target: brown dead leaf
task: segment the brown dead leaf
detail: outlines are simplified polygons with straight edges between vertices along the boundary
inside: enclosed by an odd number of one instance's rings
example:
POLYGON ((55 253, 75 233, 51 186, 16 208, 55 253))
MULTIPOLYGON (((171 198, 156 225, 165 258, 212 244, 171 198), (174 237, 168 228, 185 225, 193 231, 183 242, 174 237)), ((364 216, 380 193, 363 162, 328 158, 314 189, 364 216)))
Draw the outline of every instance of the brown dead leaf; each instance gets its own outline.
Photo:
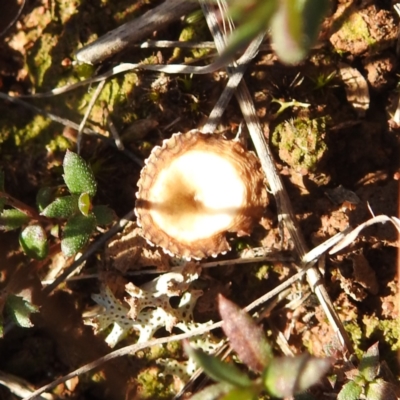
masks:
POLYGON ((345 85, 346 96, 348 101, 353 107, 357 113, 359 117, 364 117, 367 109, 368 110, 370 103, 370 98, 368 85, 366 80, 358 70, 344 63, 339 63, 339 75, 344 83, 345 85))
POLYGON ((353 263, 353 275, 356 282, 358 283, 369 292, 374 295, 378 294, 379 289, 379 285, 376 276, 375 272, 370 266, 368 261, 363 254, 355 254, 350 257, 353 263))
POLYGON ((170 266, 170 257, 157 248, 150 246, 140 234, 141 231, 134 222, 130 222, 126 227, 123 232, 119 234, 112 240, 108 244, 105 253, 107 264, 117 269, 123 273, 125 273, 129 270, 137 270, 146 267, 156 267, 160 272, 169 270, 170 266))

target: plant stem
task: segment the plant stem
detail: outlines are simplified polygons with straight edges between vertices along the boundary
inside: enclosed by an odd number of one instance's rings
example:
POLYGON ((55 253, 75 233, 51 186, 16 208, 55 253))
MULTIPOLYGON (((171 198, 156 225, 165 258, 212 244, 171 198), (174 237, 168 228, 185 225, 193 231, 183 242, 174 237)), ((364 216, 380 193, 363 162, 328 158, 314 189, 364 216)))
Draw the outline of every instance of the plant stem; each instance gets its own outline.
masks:
POLYGON ((31 218, 37 220, 42 220, 48 221, 48 218, 40 215, 35 209, 16 199, 8 193, 0 191, 0 198, 4 198, 5 199, 7 204, 22 212, 31 218))

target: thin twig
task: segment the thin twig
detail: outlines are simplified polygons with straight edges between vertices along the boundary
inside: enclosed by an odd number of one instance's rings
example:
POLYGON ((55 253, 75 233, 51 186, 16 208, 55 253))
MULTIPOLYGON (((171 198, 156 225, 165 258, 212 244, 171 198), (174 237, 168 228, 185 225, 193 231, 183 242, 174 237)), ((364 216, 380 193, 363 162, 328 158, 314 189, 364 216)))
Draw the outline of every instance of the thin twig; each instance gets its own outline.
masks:
POLYGON ((85 125, 94 106, 96 101, 100 95, 105 85, 106 81, 101 81, 98 85, 94 93, 91 98, 81 122, 79 125, 77 139, 77 153, 80 154, 81 149, 82 137, 85 125))
MULTIPOLYGON (((290 263, 294 262, 294 258, 290 256, 284 257, 285 256, 274 255, 276 256, 260 257, 255 257, 246 259, 240 258, 229 260, 214 261, 214 262, 199 263, 200 268, 213 268, 222 266, 245 265, 251 263, 269 262, 270 263, 278 262, 282 264, 286 263, 290 263)), ((147 269, 142 269, 134 271, 129 271, 123 274, 126 276, 132 276, 155 275, 159 275, 165 273, 165 271, 161 271, 156 268, 149 268, 147 269)), ((92 274, 85 274, 77 276, 72 276, 64 280, 66 281, 76 281, 88 279, 99 279, 99 273, 94 273, 92 274)), ((181 267, 173 267, 167 272, 181 272, 181 267)), ((55 280, 48 280, 40 282, 44 285, 52 284, 55 280)))
MULTIPOLYGON (((100 366, 109 361, 122 356, 131 355, 142 349, 149 347, 190 338, 201 335, 215 329, 222 327, 222 321, 206 326, 203 326, 187 333, 169 336, 169 337, 154 339, 144 343, 138 343, 121 348, 110 353, 96 360, 81 367, 62 377, 61 377, 37 390, 22 400, 32 400, 44 392, 51 390, 60 384, 76 376, 78 376, 88 372, 100 366)), ((289 287, 295 282, 301 279, 307 271, 304 268, 268 293, 263 296, 263 301, 265 302, 271 299, 281 292, 289 287)), ((258 300, 245 307, 245 311, 250 312, 262 303, 258 300)))
MULTIPOLYGON (((197 74, 204 75, 212 73, 226 66, 226 65, 229 60, 223 57, 219 57, 212 63, 205 66, 195 66, 180 64, 155 64, 133 63, 122 63, 99 75, 85 80, 53 89, 47 92, 24 95, 19 95, 20 98, 45 98, 63 94, 80 87, 102 81, 119 74, 139 70, 143 70, 157 72, 161 72, 169 74, 197 74)), ((245 64, 251 59, 248 54, 243 54, 236 62, 237 65, 245 64)))
MULTIPOLYGON (((0 92, 0 98, 22 106, 36 113, 44 116, 55 122, 59 123, 65 126, 78 130, 79 128, 78 124, 70 120, 63 118, 32 105, 23 100, 19 98, 10 96, 6 93, 0 92)), ((83 131, 86 134, 99 139, 111 146, 116 147, 114 140, 103 135, 93 130, 88 128, 84 128, 83 131)), ((126 149, 121 152, 141 167, 145 166, 143 160, 138 157, 133 153, 126 149)))
POLYGON ((183 15, 191 12, 198 8, 197 2, 193 1, 171 0, 166 0, 158 6, 148 11, 139 18, 134 19, 109 32, 92 43, 78 51, 75 58, 82 63, 95 64, 101 62, 125 49, 133 43, 151 35, 155 31, 159 30, 177 20, 183 15))
POLYGON ((44 288, 43 293, 47 296, 72 273, 85 261, 92 255, 99 250, 99 248, 105 244, 109 239, 126 226, 129 221, 131 221, 134 216, 134 211, 130 211, 97 240, 92 244, 89 247, 82 256, 73 263, 59 276, 48 286, 44 288))
POLYGON ((142 43, 133 45, 134 47, 147 48, 178 48, 199 49, 215 49, 215 43, 212 41, 183 41, 153 40, 149 40, 142 43))
MULTIPOLYGON (((33 386, 29 382, 24 379, 14 375, 1 371, 0 372, 0 384, 7 388, 11 393, 17 395, 15 396, 22 397, 29 396, 34 390, 33 386)), ((40 396, 38 400, 48 400, 56 398, 52 395, 40 396)))
MULTIPOLYGON (((209 118, 203 128, 203 132, 214 132, 222 116, 232 97, 235 93, 243 77, 248 65, 258 53, 259 47, 264 38, 264 34, 260 34, 254 39, 248 47, 242 57, 243 63, 230 71, 229 79, 225 88, 210 114, 209 118)), ((228 72, 230 68, 228 65, 228 72)))
POLYGON ((47 220, 49 219, 45 217, 40 215, 35 209, 29 206, 5 192, 0 191, 0 199, 5 199, 6 203, 7 204, 11 206, 25 214, 29 217, 35 220, 49 221, 47 220))
POLYGON ((111 135, 115 142, 115 144, 118 149, 118 150, 122 151, 126 148, 125 147, 115 126, 113 122, 109 111, 106 103, 104 101, 102 105, 103 111, 103 115, 105 116, 108 128, 111 135))
MULTIPOLYGON (((265 138, 265 134, 262 129, 250 94, 244 81, 242 81, 238 88, 236 96, 241 109, 254 145, 267 178, 271 190, 276 200, 279 213, 278 216, 285 224, 293 241, 296 251, 302 261, 307 252, 307 246, 296 221, 295 215, 292 209, 289 197, 276 169, 273 157, 265 138)), ((323 284, 321 275, 317 268, 311 268, 307 270, 307 279, 311 288, 315 292, 326 315, 342 345, 350 354, 354 353, 352 344, 344 327, 334 308, 327 292, 323 284)), ((213 7, 201 0, 200 3, 206 18, 207 23, 216 43, 217 50, 220 54, 224 50, 226 41, 219 27, 217 18, 214 7, 213 7)), ((224 4, 224 0, 220 1, 224 4)))
MULTIPOLYGON (((234 259, 205 262, 198 263, 202 269, 207 268, 212 268, 224 266, 240 265, 244 264, 265 262, 293 263, 295 261, 293 256, 274 252, 270 252, 270 254, 256 257, 242 257, 234 259)), ((305 258, 308 262, 307 267, 314 262, 321 256, 345 237, 350 230, 348 227, 346 230, 337 234, 313 249, 313 250, 306 254, 305 258)), ((155 267, 150 269, 143 269, 136 271, 130 271, 126 273, 126 276, 136 276, 160 274, 163 273, 155 267)), ((84 275, 74 276, 64 280, 69 281, 74 281, 86 279, 97 279, 100 274, 88 274, 84 275)), ((180 271, 182 267, 173 267, 168 272, 180 271)), ((48 285, 54 282, 54 280, 50 281, 42 281, 42 284, 48 285)))
POLYGON ((16 15, 13 19, 0 33, 0 38, 4 36, 8 31, 16 22, 19 18, 20 17, 25 5, 26 1, 27 0, 22 0, 22 2, 18 11, 16 15))

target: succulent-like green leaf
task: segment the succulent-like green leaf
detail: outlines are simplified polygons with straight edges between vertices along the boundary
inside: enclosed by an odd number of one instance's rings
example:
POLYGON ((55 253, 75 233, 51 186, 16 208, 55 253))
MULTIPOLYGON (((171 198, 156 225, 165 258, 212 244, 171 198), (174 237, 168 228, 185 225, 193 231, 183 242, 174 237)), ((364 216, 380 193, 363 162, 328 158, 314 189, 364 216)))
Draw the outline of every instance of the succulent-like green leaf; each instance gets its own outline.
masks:
POLYGON ((280 0, 277 11, 273 16, 271 22, 271 27, 272 39, 275 46, 275 50, 279 58, 284 62, 290 64, 298 63, 304 59, 315 40, 323 17, 328 9, 329 0, 280 0))
POLYGON ((203 368, 206 374, 212 379, 219 382, 224 382, 232 385, 235 387, 248 387, 252 385, 252 382, 247 375, 244 374, 238 369, 234 365, 226 363, 213 356, 207 354, 201 350, 192 348, 187 342, 184 342, 184 347, 185 351, 199 366, 203 368))
POLYGON ((18 210, 14 209, 4 209, 0 216, 0 230, 10 231, 11 230, 17 229, 26 224, 30 221, 30 217, 18 210))
POLYGON ((366 399, 371 400, 398 400, 398 396, 396 394, 396 385, 392 384, 393 383, 386 382, 382 379, 378 379, 372 383, 367 386, 366 395, 366 399))
POLYGON ((318 382, 329 369, 331 363, 329 359, 325 359, 313 357, 307 354, 303 354, 295 357, 281 357, 273 358, 265 371, 263 379, 265 388, 270 395, 277 397, 289 397, 304 391, 318 382))
POLYGON ((48 254, 48 245, 46 233, 43 228, 39 225, 30 225, 23 230, 20 235, 19 241, 21 246, 26 254, 30 257, 40 260, 42 260, 46 258, 48 254))
POLYGON ((52 218, 68 218, 77 213, 79 209, 78 206, 78 201, 79 195, 71 195, 69 196, 59 197, 52 202, 43 210, 41 214, 47 217, 52 218))
POLYGON ((40 188, 36 196, 36 204, 40 212, 41 212, 53 201, 56 188, 52 187, 43 187, 41 188, 40 188))
POLYGON ((66 184, 68 188, 72 194, 80 194, 86 192, 92 197, 96 194, 97 186, 93 173, 91 169, 82 157, 68 150, 67 151, 63 163, 64 173, 63 177, 66 184))
POLYGON ((80 211, 83 215, 88 216, 90 211, 92 207, 90 196, 87 192, 83 193, 79 196, 78 205, 80 211))
POLYGON ((221 59, 228 59, 235 55, 236 52, 244 48, 259 34, 267 30, 268 24, 276 10, 279 1, 275 0, 261 1, 256 0, 246 1, 239 0, 233 2, 229 10, 232 17, 235 21, 239 22, 240 26, 237 28, 229 39, 227 47, 221 55, 221 59))
POLYGON ((220 295, 218 299, 219 301, 219 311, 223 321, 223 329, 230 342, 231 347, 235 350, 241 361, 247 365, 253 370, 261 373, 268 364, 272 356, 272 351, 266 340, 265 336, 261 327, 257 325, 247 313, 239 308, 237 305, 220 295))
POLYGON ((94 206, 92 211, 96 217, 97 223, 99 225, 107 225, 111 223, 117 219, 117 217, 115 213, 112 209, 105 205, 97 205, 99 206, 94 206))
POLYGON ((224 396, 223 395, 222 400, 257 400, 258 398, 257 391, 252 387, 247 387, 245 388, 241 387, 239 388, 235 388, 230 391, 224 396))
POLYGON ((29 316, 33 313, 38 312, 38 308, 21 297, 14 295, 9 295, 7 299, 6 306, 9 314, 10 314, 17 325, 24 328, 29 328, 33 326, 29 316))
POLYGON ((362 392, 362 388, 353 381, 348 381, 342 388, 337 397, 338 400, 358 400, 362 392))
POLYGON ((222 57, 226 58, 250 43, 257 35, 267 30, 268 26, 271 28, 272 37, 274 44, 274 49, 281 60, 286 63, 291 64, 300 62, 304 58, 317 37, 321 22, 329 7, 329 0, 251 0, 247 1, 233 0, 231 2, 229 11, 233 19, 239 23, 239 27, 235 30, 222 57))
POLYGON ((372 382, 376 378, 379 372, 380 363, 379 358, 379 343, 377 342, 372 345, 362 357, 359 367, 360 374, 367 380, 365 381, 372 382))
POLYGON ((91 235, 94 231, 96 227, 96 217, 92 214, 85 216, 81 214, 77 214, 79 215, 72 216, 67 222, 64 228, 62 236, 61 245, 62 252, 67 256, 71 256, 77 253, 88 241, 91 235))
POLYGON ((52 226, 50 232, 51 236, 58 238, 60 237, 60 226, 57 224, 56 224, 52 226))
POLYGON ((230 392, 233 388, 233 386, 229 384, 225 383, 216 383, 218 384, 211 385, 202 390, 191 397, 191 400, 213 400, 220 399, 222 395, 223 395, 230 392))

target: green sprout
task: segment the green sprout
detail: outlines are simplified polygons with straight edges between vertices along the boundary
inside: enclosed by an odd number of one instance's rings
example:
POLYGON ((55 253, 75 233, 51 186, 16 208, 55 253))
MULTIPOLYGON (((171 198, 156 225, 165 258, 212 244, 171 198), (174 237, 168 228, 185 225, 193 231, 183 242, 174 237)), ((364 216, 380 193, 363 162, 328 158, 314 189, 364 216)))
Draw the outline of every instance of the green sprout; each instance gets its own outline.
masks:
POLYGON ((259 376, 252 380, 248 375, 234 365, 224 362, 213 356, 206 354, 202 350, 193 348, 186 342, 184 346, 188 355, 195 360, 198 365, 203 368, 207 375, 218 383, 208 387, 193 396, 191 400, 213 399, 250 400, 259 398, 263 393, 274 397, 285 398, 291 397, 306 390, 313 385, 319 382, 326 372, 330 369, 331 363, 329 359, 316 358, 308 354, 303 354, 293 357, 273 357, 271 345, 267 341, 261 327, 256 324, 248 314, 233 303, 219 295, 219 309, 223 322, 223 329, 230 342, 231 347, 237 354, 240 360, 259 376))
POLYGON ((246 46, 259 34, 266 31, 269 27, 274 48, 280 60, 287 64, 297 64, 304 59, 317 38, 321 23, 329 8, 329 0, 250 0, 246 1, 232 0, 229 3, 229 11, 234 21, 238 22, 239 26, 230 39, 224 55, 228 57, 234 54, 237 50, 246 46))
POLYGON ((337 71, 333 71, 330 73, 322 73, 318 74, 316 78, 311 78, 314 84, 314 86, 313 90, 320 90, 329 86, 332 82, 337 76, 337 71))
POLYGON ((43 260, 47 258, 49 251, 49 241, 46 233, 61 230, 61 249, 65 256, 69 257, 74 255, 86 245, 98 225, 106 225, 112 222, 114 218, 114 212, 105 205, 93 205, 92 202, 97 190, 97 184, 91 168, 80 156, 68 150, 63 160, 63 179, 70 194, 66 194, 58 188, 45 187, 39 190, 36 200, 38 211, 13 198, 4 191, 4 173, 0 172, 0 229, 7 231, 21 228, 19 239, 20 245, 27 256, 39 260, 43 260), (7 204, 10 208, 4 208, 7 204))
POLYGON ((379 361, 379 343, 377 342, 371 346, 363 356, 357 369, 355 368, 347 372, 346 375, 349 380, 342 388, 337 397, 338 400, 357 400, 361 398, 372 400, 394 400, 398 399, 396 392, 396 384, 387 381, 383 378, 384 364, 379 361))

